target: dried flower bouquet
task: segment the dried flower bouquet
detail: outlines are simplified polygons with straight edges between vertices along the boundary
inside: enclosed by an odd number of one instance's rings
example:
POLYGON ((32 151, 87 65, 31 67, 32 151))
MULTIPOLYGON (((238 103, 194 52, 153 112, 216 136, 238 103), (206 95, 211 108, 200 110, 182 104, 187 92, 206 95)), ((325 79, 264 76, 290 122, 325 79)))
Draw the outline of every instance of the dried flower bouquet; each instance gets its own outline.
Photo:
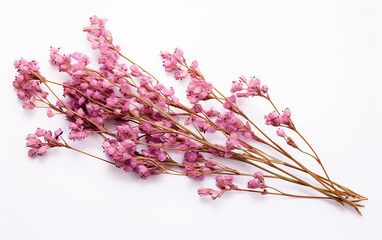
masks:
POLYGON ((305 198, 328 199, 351 206, 360 214, 359 207, 364 207, 359 202, 368 199, 331 180, 317 154, 297 129, 291 118, 291 111, 287 108, 281 111, 272 102, 266 85, 262 85, 259 79, 254 77, 248 79, 243 76, 232 82, 231 95, 227 97, 205 79, 196 61, 187 63, 182 50, 177 48, 174 53, 161 52, 165 71, 173 74, 175 79, 189 82, 186 92, 189 103, 181 103, 176 96, 173 88, 167 88, 146 70, 123 55, 119 46, 115 45, 111 34, 105 26, 107 20, 94 16, 90 18, 91 25, 84 28, 92 48, 99 51, 99 69, 88 68, 89 59, 86 55, 76 52, 72 54, 61 54, 58 48, 50 47, 50 62, 57 67, 60 72, 66 72, 71 78, 62 84, 48 79, 41 74, 37 62, 23 59, 15 61, 18 74, 13 84, 26 109, 46 108, 48 117, 64 115, 69 124, 69 140, 83 140, 90 135, 99 135, 103 140, 102 144, 107 158, 93 155, 73 147, 62 137, 63 131, 59 129, 53 132, 38 128, 36 132, 27 136, 27 145, 30 149, 29 156, 44 155, 48 149, 58 147, 76 151, 114 165, 128 172, 135 172, 145 179, 152 175, 165 174, 184 176, 201 180, 208 175, 216 175, 216 189, 202 188, 197 191, 202 196, 207 195, 214 199, 221 197, 223 193, 230 191, 242 191, 265 195, 274 195, 305 198), (269 102, 272 112, 265 116, 265 124, 276 127, 274 136, 265 133, 258 123, 253 122, 236 102, 238 98, 259 97, 269 102), (271 178, 288 182, 290 187, 288 191, 267 184, 265 180, 271 178), (313 189, 311 195, 292 194, 287 192, 297 187, 313 189), (323 174, 319 174, 305 167, 304 162, 314 160, 323 174), (248 172, 242 172, 229 165, 233 162, 239 162, 248 166, 248 172), (239 186, 234 183, 234 176, 241 176, 249 179, 246 186, 239 186), (304 159, 299 160, 287 151, 289 147, 304 154, 304 159), (63 98, 52 90, 51 85, 59 85, 63 87, 63 98), (297 139, 292 139, 291 133, 300 138, 304 146, 297 145, 297 139), (174 154, 181 154, 183 158, 182 162, 174 160, 174 154), (207 137, 217 135, 225 139, 223 143, 213 142, 220 137, 207 137), (284 138, 286 145, 278 144, 275 138, 284 138))

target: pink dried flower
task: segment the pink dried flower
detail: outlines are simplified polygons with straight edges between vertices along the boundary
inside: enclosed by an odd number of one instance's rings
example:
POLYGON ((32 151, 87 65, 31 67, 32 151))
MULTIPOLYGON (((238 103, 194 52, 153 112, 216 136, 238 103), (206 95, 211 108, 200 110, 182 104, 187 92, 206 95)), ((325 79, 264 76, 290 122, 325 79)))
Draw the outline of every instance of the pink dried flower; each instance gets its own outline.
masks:
POLYGON ((231 150, 234 149, 234 146, 239 146, 241 145, 241 141, 240 143, 239 138, 237 134, 233 132, 232 134, 231 132, 231 134, 226 142, 226 148, 227 150, 231 150))
POLYGON ((246 77, 242 75, 242 76, 239 77, 239 78, 242 82, 247 83, 247 81, 246 77))
POLYGON ((277 135, 281 137, 285 137, 285 131, 284 130, 279 128, 278 130, 277 128, 277 135))
POLYGON ((131 75, 137 77, 141 77, 143 75, 139 68, 135 65, 131 65, 131 67, 130 65, 131 75))
POLYGON ((289 125, 290 121, 291 112, 287 107, 280 116, 280 123, 285 125, 289 125))
POLYGON ((142 177, 140 178, 146 179, 150 176, 150 172, 146 166, 142 165, 138 165, 137 168, 137 170, 138 174, 142 177))
POLYGON ((264 94, 266 94, 268 91, 268 86, 267 85, 263 85, 261 88, 261 92, 264 94))
POLYGON ((227 98, 229 99, 225 101, 223 105, 224 108, 227 109, 228 109, 234 112, 238 112, 237 111, 235 107, 236 101, 236 99, 235 95, 231 95, 231 96, 227 98))
POLYGON ((243 90, 243 82, 241 81, 233 81, 232 83, 232 87, 230 91, 232 92, 230 93, 233 93, 243 90))
POLYGON ((280 119, 277 113, 275 112, 271 112, 271 113, 265 116, 267 126, 268 125, 279 126, 280 124, 280 119))
POLYGON ((252 179, 248 182, 247 187, 251 189, 253 189, 260 188, 260 184, 258 179, 254 178, 256 179, 252 179))
POLYGON ((260 80, 257 78, 251 78, 249 81, 248 85, 248 89, 247 90, 250 95, 255 96, 253 95, 258 95, 260 92, 260 80))
POLYGON ((208 117, 214 117, 219 115, 220 113, 220 112, 215 110, 211 107, 208 111, 205 112, 208 117))
POLYGON ((261 171, 257 171, 254 175, 255 178, 259 179, 263 178, 263 173, 261 171))
POLYGON ((223 190, 226 190, 231 189, 237 187, 232 183, 234 179, 235 178, 231 175, 219 175, 215 178, 216 180, 216 186, 223 190))
POLYGON ((183 54, 184 54, 182 49, 178 48, 176 48, 174 53, 173 56, 179 63, 183 62, 183 54))
POLYGON ((47 114, 48 117, 50 118, 54 116, 54 115, 51 109, 48 109, 47 114))
POLYGON ((265 182, 263 177, 263 173, 260 171, 259 171, 254 174, 254 179, 252 179, 248 182, 247 187, 251 189, 262 188, 266 188, 265 182))
POLYGON ((161 51, 160 54, 161 52, 161 57, 166 59, 167 58, 171 56, 171 53, 170 53, 166 51, 161 51))
POLYGON ((41 128, 37 128, 36 133, 37 137, 41 137, 44 136, 45 132, 45 130, 41 128))
POLYGON ((241 121, 235 116, 233 112, 226 112, 218 117, 215 122, 215 123, 218 127, 226 130, 230 132, 237 132, 242 125, 241 121))
POLYGON ((210 197, 214 200, 218 198, 222 195, 223 192, 208 188, 201 188, 199 189, 198 190, 198 194, 201 196, 212 196, 210 197))
POLYGON ((216 167, 217 163, 217 162, 212 159, 207 159, 205 164, 206 166, 207 167, 211 169, 214 169, 216 167))
POLYGON ((159 148, 151 146, 146 149, 147 150, 142 150, 142 154, 145 156, 158 159, 158 160, 162 162, 166 160, 167 158, 167 157, 164 151, 163 151, 159 148))
POLYGON ((289 108, 286 108, 283 112, 285 116, 289 118, 291 116, 291 112, 289 108))
POLYGON ((190 74, 186 71, 180 70, 178 70, 174 72, 174 75, 175 79, 180 80, 185 78, 190 74))
POLYGON ((195 59, 194 62, 193 60, 190 66, 190 68, 195 69, 199 68, 198 67, 198 63, 195 59))
POLYGON ((196 79, 192 79, 192 80, 186 91, 188 100, 193 104, 197 103, 202 100, 205 100, 211 91, 212 89, 212 84, 209 83, 205 81, 203 81, 196 79))

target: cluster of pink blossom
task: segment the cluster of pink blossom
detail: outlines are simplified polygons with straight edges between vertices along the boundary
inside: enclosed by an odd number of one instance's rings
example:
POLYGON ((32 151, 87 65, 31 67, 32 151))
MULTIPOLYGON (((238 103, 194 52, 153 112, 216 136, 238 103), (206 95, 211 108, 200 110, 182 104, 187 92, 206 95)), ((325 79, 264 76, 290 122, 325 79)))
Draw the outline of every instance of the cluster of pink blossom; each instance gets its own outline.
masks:
POLYGON ((224 192, 237 189, 237 186, 233 184, 234 177, 231 175, 219 175, 215 177, 216 182, 216 186, 220 189, 219 190, 215 190, 210 188, 201 188, 198 190, 198 194, 201 196, 212 196, 210 197, 214 200, 217 198, 221 197, 224 192))
POLYGON ((238 80, 232 82, 231 93, 236 93, 236 96, 239 97, 260 96, 262 96, 268 92, 268 86, 266 85, 262 85, 261 87, 261 83, 260 79, 253 77, 249 79, 249 81, 248 82, 245 76, 240 76, 238 80), (246 87, 243 86, 245 85, 246 87))
POLYGON ((207 174, 217 169, 217 164, 214 160, 210 159, 205 159, 203 155, 201 153, 193 151, 186 151, 184 155, 183 166, 184 164, 183 172, 185 172, 187 176, 191 178, 195 178, 199 180, 203 180, 204 178, 204 174, 207 174))
POLYGON ((15 79, 13 83, 14 88, 17 89, 17 95, 19 99, 23 101, 23 108, 32 109, 35 107, 35 101, 36 97, 35 93, 38 93, 41 98, 46 99, 48 95, 48 93, 42 90, 40 86, 40 80, 30 71, 32 71, 38 74, 40 73, 39 70, 38 62, 34 60, 30 62, 22 58, 14 62, 14 66, 17 68, 18 74, 15 79))
MULTIPOLYGON (((215 178, 216 182, 216 186, 220 189, 219 190, 215 190, 210 188, 199 188, 198 192, 200 196, 210 196, 214 200, 217 198, 221 197, 223 193, 224 193, 231 190, 241 190, 237 185, 233 184, 234 177, 231 175, 219 175, 215 178)), ((259 171, 254 174, 254 178, 249 181, 248 184, 248 189, 254 189, 259 188, 264 189, 267 187, 264 180, 262 171, 259 171)), ((263 194, 267 194, 267 190, 265 190, 261 192, 263 194)))
MULTIPOLYGON (((265 184, 263 172, 258 171, 254 174, 244 173, 220 163, 220 157, 233 161, 238 161, 266 171, 273 177, 315 189, 329 198, 338 199, 352 205, 353 203, 344 199, 338 189, 355 198, 358 197, 341 186, 332 182, 327 175, 323 177, 309 171, 269 137, 243 113, 237 102, 237 97, 261 96, 271 103, 275 110, 264 118, 267 125, 280 126, 298 132, 290 119, 291 113, 287 107, 280 116, 270 99, 267 86, 261 84, 259 79, 254 77, 248 80, 243 76, 232 83, 231 96, 226 97, 202 76, 197 60, 188 65, 180 48, 175 49, 174 53, 161 52, 165 71, 172 73, 176 80, 188 79, 189 83, 185 92, 191 107, 180 103, 173 88, 167 88, 152 75, 122 54, 120 46, 114 45, 112 36, 106 27, 106 19, 94 16, 90 18, 91 25, 84 28, 91 46, 101 54, 98 58, 99 69, 89 68, 90 58, 82 53, 60 54, 60 48, 50 47, 50 62, 57 67, 60 72, 65 72, 71 78, 62 84, 51 81, 42 76, 36 61, 29 62, 23 59, 14 62, 19 74, 13 84, 25 108, 48 108, 47 116, 64 115, 68 123, 70 140, 82 140, 91 135, 99 135, 103 141, 102 146, 108 160, 87 153, 60 142, 62 133, 61 129, 54 132, 37 129, 36 133, 28 135, 29 156, 44 155, 49 148, 62 147, 80 152, 112 164, 128 172, 136 172, 143 180, 152 175, 165 174, 181 175, 200 180, 209 175, 217 174, 216 186, 220 189, 202 188, 197 191, 202 196, 208 195, 215 199, 227 191, 244 191, 289 196, 297 196, 284 193, 265 184), (293 168, 310 175, 326 189, 315 188, 311 185, 292 175, 282 176, 284 172, 276 164, 293 168), (257 148, 261 144, 274 149, 294 162, 293 166, 257 148), (242 189, 233 183, 233 175, 246 176, 254 176, 248 182, 247 189, 242 189), (206 139, 205 134, 219 134, 225 138, 225 145, 206 139), (63 98, 59 98, 48 85, 55 84, 63 86, 63 98), (41 83, 53 93, 54 101, 48 100, 48 93, 40 88, 41 83), (179 163, 173 159, 173 154, 184 154, 183 161, 179 163), (203 104, 216 103, 218 105, 204 109, 203 104), (267 192, 268 187, 277 192, 267 192), (262 165, 266 165, 271 169, 265 169, 262 165), (43 136, 43 142, 38 138, 43 136), (252 190, 259 188, 263 191, 252 190)), ((288 145, 297 148, 297 144, 281 129, 277 129, 277 135, 286 139, 288 145)), ((318 156, 310 155, 320 163, 318 156)))
POLYGON ((44 155, 47 151, 47 149, 57 147, 62 147, 63 145, 60 141, 60 137, 63 133, 61 129, 56 130, 53 135, 51 131, 47 131, 41 128, 37 128, 36 132, 33 134, 29 134, 27 137, 27 147, 32 148, 28 151, 28 155, 31 157, 37 155, 41 156, 44 155), (44 141, 39 140, 42 137, 44 141))
POLYGON ((261 188, 266 188, 265 182, 263 177, 263 173, 260 171, 259 171, 254 174, 254 179, 251 179, 248 183, 248 188, 252 189, 261 188))
POLYGON ((210 93, 211 95, 213 87, 212 84, 206 81, 199 76, 195 73, 198 68, 198 63, 195 59, 191 64, 190 67, 187 66, 183 51, 179 48, 176 48, 173 54, 166 52, 160 52, 163 59, 163 64, 165 71, 173 73, 176 80, 181 80, 187 77, 191 77, 191 82, 187 88, 186 92, 188 100, 193 104, 196 104, 201 101, 206 100, 211 98, 210 93), (182 69, 182 67, 186 67, 186 70, 182 69))
POLYGON ((278 126, 282 125, 289 126, 290 126, 291 122, 290 118, 291 116, 291 110, 290 112, 289 108, 286 108, 281 115, 277 114, 276 112, 272 112, 265 116, 266 122, 267 125, 278 126))

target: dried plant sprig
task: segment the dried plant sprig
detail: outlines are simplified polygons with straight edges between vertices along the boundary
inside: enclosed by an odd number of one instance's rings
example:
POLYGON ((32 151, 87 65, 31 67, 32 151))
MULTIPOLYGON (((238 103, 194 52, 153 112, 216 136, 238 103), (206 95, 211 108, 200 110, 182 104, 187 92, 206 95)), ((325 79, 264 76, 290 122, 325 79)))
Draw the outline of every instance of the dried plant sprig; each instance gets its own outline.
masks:
POLYGON ((88 57, 78 52, 71 54, 61 54, 59 48, 50 47, 50 62, 72 78, 62 84, 48 79, 41 75, 37 61, 28 62, 24 58, 14 62, 19 74, 13 84, 26 109, 47 108, 47 116, 65 115, 71 131, 67 137, 71 140, 82 140, 91 135, 99 135, 105 141, 101 144, 108 159, 93 155, 72 147, 62 137, 61 129, 54 132, 37 129, 36 133, 28 135, 29 156, 44 155, 49 148, 63 147, 109 163, 128 172, 137 172, 143 180, 152 175, 165 174, 185 176, 201 180, 208 175, 216 175, 216 185, 219 189, 202 188, 197 191, 201 196, 208 195, 215 199, 228 191, 238 191, 284 196, 307 198, 329 199, 352 206, 360 215, 359 207, 364 207, 359 202, 368 199, 331 180, 316 152, 297 129, 291 118, 291 111, 287 108, 281 113, 270 98, 268 85, 261 85, 259 78, 242 76, 232 82, 231 95, 227 97, 205 79, 196 60, 188 64, 181 49, 177 48, 173 53, 161 52, 165 71, 172 73, 176 80, 184 79, 190 82, 185 93, 190 104, 182 104, 176 96, 173 88, 167 88, 156 79, 153 75, 121 53, 120 47, 114 44, 112 36, 105 26, 106 18, 90 17, 91 25, 84 28, 93 49, 98 50, 101 55, 98 59, 99 69, 88 68, 90 61, 88 57), (241 106, 237 103, 237 98, 259 97, 265 99, 274 111, 265 116, 266 124, 277 127, 275 136, 269 136, 260 126, 249 118, 241 106), (300 195, 286 192, 266 183, 265 178, 279 179, 291 183, 291 191, 299 185, 314 190, 311 195, 300 195), (299 160, 286 150, 291 147, 314 159, 322 170, 321 175, 307 168, 303 163, 306 159, 299 160), (241 187, 234 184, 234 175, 249 177, 247 186, 241 187), (248 172, 241 172, 229 165, 233 161, 249 165, 248 172), (51 88, 52 84, 63 86, 63 98, 60 98, 51 88), (306 146, 298 146, 295 140, 288 133, 294 132, 306 146), (219 136, 224 140, 224 144, 210 140, 209 135, 219 136), (287 143, 284 147, 277 143, 274 137, 283 137, 287 143), (178 162, 172 158, 173 154, 183 154, 183 162, 178 162), (106 127, 108 122, 113 122, 114 128, 106 127), (265 145, 269 151, 262 150, 265 145))

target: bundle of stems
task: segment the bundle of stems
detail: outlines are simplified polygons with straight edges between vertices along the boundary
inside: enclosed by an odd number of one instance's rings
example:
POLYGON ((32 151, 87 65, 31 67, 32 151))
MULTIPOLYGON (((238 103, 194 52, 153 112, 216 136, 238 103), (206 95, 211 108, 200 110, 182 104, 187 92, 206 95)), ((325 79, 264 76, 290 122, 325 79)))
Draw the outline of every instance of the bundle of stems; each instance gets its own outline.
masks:
POLYGON ((115 45, 111 34, 106 27, 106 18, 90 17, 91 25, 84 28, 93 49, 98 50, 100 54, 98 59, 99 69, 88 68, 89 57, 78 52, 71 54, 61 54, 58 48, 50 48, 50 61, 62 72, 66 72, 71 79, 63 83, 52 81, 42 75, 37 62, 20 59, 14 63, 19 72, 13 84, 17 91, 17 95, 23 102, 23 107, 28 109, 45 108, 48 116, 65 115, 70 128, 69 140, 82 140, 91 135, 99 135, 103 140, 102 146, 107 157, 96 156, 69 145, 62 136, 63 131, 59 129, 53 133, 40 128, 34 133, 27 136, 30 157, 44 155, 49 148, 59 147, 69 149, 103 161, 129 172, 137 172, 141 178, 145 179, 152 175, 165 174, 184 176, 201 180, 207 175, 215 175, 217 190, 209 188, 202 188, 197 191, 201 195, 208 195, 215 199, 228 191, 243 191, 266 195, 273 195, 306 198, 327 199, 335 201, 342 205, 350 205, 360 214, 359 207, 365 207, 358 202, 368 199, 331 180, 321 160, 313 148, 297 129, 291 118, 291 111, 287 108, 281 112, 272 101, 266 85, 261 85, 260 79, 253 77, 247 80, 243 75, 233 82, 230 97, 225 95, 204 78, 196 60, 188 64, 181 49, 177 48, 174 53, 160 52, 165 70, 173 75, 176 80, 190 81, 185 92, 189 103, 181 103, 176 96, 173 88, 167 88, 156 78, 143 68, 122 54, 119 46, 115 45), (265 116, 266 124, 277 128, 273 137, 265 133, 260 126, 249 118, 237 103, 237 98, 259 97, 268 102, 273 111, 265 116), (290 193, 265 183, 269 178, 282 180, 290 184, 291 189, 298 187, 312 189, 312 195, 302 195, 290 193), (247 186, 240 187, 234 183, 234 175, 249 178, 247 186), (312 161, 316 162, 321 174, 308 169, 303 161, 312 161), (248 166, 248 172, 239 171, 231 166, 233 161, 248 166), (305 157, 300 161, 285 148, 296 149, 305 157), (52 85, 63 86, 63 98, 53 91, 52 85), (293 133, 304 146, 300 148, 288 133, 293 133), (274 137, 286 139, 285 147, 278 144, 274 137), (174 160, 174 154, 183 154, 183 162, 174 160), (216 142, 218 138, 223 139, 223 145, 216 142), (206 104, 216 104, 207 110, 206 104))

